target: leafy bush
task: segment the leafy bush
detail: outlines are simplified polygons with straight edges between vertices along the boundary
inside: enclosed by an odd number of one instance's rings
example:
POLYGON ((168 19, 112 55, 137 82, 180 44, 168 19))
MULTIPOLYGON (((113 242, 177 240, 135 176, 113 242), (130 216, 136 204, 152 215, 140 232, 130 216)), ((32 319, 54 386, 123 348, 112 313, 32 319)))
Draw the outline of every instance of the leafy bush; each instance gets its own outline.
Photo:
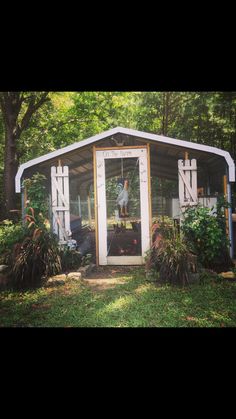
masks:
POLYGON ((83 256, 81 254, 78 250, 73 250, 69 248, 62 248, 60 252, 61 261, 62 269, 63 272, 71 269, 75 270, 83 266, 90 264, 92 261, 92 254, 87 254, 83 256))
POLYGON ((13 257, 12 270, 14 283, 17 287, 34 286, 39 285, 44 277, 57 274, 57 273, 61 272, 61 261, 59 253, 58 240, 48 229, 44 223, 42 218, 41 222, 37 223, 35 218, 33 209, 31 209, 32 215, 27 215, 27 224, 28 234, 23 241, 16 244, 13 249, 13 257))
POLYGON ((151 248, 146 257, 146 270, 153 272, 157 271, 159 280, 163 282, 167 282, 175 284, 185 284, 189 282, 190 264, 192 260, 192 256, 184 239, 183 235, 179 233, 178 229, 174 225, 170 219, 168 222, 156 223, 153 226, 153 243, 151 248))
POLYGON ((216 270, 216 272, 229 269, 232 265, 232 262, 229 256, 228 246, 229 244, 226 234, 225 209, 228 205, 224 201, 220 200, 214 213, 212 213, 212 209, 198 206, 194 208, 192 207, 187 208, 184 214, 184 220, 181 228, 192 251, 196 252, 199 261, 204 267, 216 270))
POLYGON ((84 266, 85 266, 92 263, 93 255, 89 253, 85 254, 87 255, 82 256, 81 265, 84 266))
POLYGON ((211 284, 215 282, 219 282, 219 281, 221 277, 217 274, 214 271, 205 269, 201 269, 200 273, 199 274, 199 280, 201 284, 211 284))
POLYGON ((66 248, 62 250, 61 249, 60 253, 62 270, 63 272, 71 269, 78 269, 81 265, 82 261, 82 257, 80 253, 76 250, 68 249, 70 248, 66 248))
POLYGON ((3 264, 11 265, 12 261, 12 250, 15 243, 23 241, 23 239, 27 236, 28 232, 26 227, 21 224, 23 223, 18 223, 14 224, 11 220, 4 220, 0 225, 0 263, 3 264))
POLYGON ((27 202, 29 208, 33 206, 36 219, 40 213, 45 217, 48 217, 49 205, 46 184, 46 176, 37 172, 30 178, 25 179, 23 182, 23 188, 26 188, 28 201, 27 202))

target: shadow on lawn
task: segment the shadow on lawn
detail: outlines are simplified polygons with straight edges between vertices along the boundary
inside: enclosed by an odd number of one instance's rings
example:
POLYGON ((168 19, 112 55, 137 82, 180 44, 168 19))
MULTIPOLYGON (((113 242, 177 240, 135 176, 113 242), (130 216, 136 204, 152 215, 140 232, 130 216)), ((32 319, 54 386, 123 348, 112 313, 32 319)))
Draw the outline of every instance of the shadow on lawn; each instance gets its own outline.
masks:
POLYGON ((236 314, 235 299, 236 289, 235 284, 216 284, 194 285, 184 288, 165 286, 157 286, 145 280, 142 272, 135 271, 131 278, 127 278, 125 284, 118 284, 114 288, 96 292, 92 290, 82 282, 75 282, 57 289, 43 289, 31 294, 22 295, 22 299, 9 301, 1 307, 7 311, 1 313, 1 325, 18 326, 63 327, 183 327, 236 326, 236 314))

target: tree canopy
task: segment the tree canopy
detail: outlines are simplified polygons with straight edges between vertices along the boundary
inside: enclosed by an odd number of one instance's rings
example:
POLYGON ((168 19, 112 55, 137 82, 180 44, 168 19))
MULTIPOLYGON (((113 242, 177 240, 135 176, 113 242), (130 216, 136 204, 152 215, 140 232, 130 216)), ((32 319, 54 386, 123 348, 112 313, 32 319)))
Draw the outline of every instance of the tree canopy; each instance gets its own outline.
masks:
MULTIPOLYGON (((10 177, 14 175, 18 165, 28 160, 65 146, 116 126, 122 126, 177 138, 206 144, 224 149, 230 152, 233 158, 236 159, 236 92, 0 92, 0 101, 1 105, 0 116, 0 193, 1 206, 5 205, 6 195, 2 193, 8 170, 7 165, 12 164, 12 169, 10 177), (11 126, 11 131, 9 136, 9 126, 11 126)), ((14 199, 10 205, 15 205, 14 199)), ((12 190, 7 192, 13 194, 12 190)))

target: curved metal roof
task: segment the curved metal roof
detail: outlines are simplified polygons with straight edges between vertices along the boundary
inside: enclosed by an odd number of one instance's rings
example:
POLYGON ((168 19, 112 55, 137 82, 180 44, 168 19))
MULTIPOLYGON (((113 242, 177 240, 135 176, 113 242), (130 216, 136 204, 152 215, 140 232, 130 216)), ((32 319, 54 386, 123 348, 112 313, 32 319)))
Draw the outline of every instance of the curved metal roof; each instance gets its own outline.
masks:
POLYGON ((220 156, 224 158, 228 166, 229 180, 231 182, 235 182, 235 166, 234 162, 232 158, 228 152, 218 148, 196 143, 195 142, 185 141, 164 136, 160 135, 153 134, 131 129, 120 127, 116 127, 81 141, 51 152, 22 164, 19 168, 15 178, 15 189, 18 194, 21 190, 21 178, 23 174, 24 170, 41 163, 58 157, 75 150, 94 143, 116 134, 124 134, 130 136, 141 138, 148 140, 154 141, 159 143, 173 145, 189 149, 201 151, 209 153, 220 156))

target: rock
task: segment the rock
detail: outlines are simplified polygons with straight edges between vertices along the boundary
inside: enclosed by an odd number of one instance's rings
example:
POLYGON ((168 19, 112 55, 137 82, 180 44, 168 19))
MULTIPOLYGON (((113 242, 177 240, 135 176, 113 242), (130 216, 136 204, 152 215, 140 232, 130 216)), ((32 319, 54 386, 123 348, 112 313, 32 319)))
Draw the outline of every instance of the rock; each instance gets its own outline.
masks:
POLYGON ((96 266, 95 264, 90 264, 79 268, 78 271, 79 272, 81 273, 82 277, 84 277, 90 273, 96 266))
POLYGON ((66 275, 64 274, 60 274, 62 275, 56 275, 54 276, 49 278, 46 283, 46 287, 51 286, 57 286, 64 285, 66 282, 66 275))
POLYGON ((222 277, 227 279, 227 278, 231 279, 235 278, 235 276, 234 272, 230 271, 226 272, 222 272, 218 275, 222 276, 222 277))
POLYGON ((199 283, 200 281, 200 277, 199 273, 190 273, 189 276, 189 283, 191 284, 195 283, 199 283))
POLYGON ((80 272, 70 272, 67 276, 67 280, 80 280, 82 277, 82 273, 80 272))
POLYGON ((67 275, 65 274, 58 274, 60 275, 51 276, 53 277, 49 278, 50 279, 57 281, 60 280, 58 281, 62 280, 66 281, 66 279, 67 275))
POLYGON ((10 286, 11 284, 11 278, 8 276, 0 273, 0 290, 2 290, 10 286))
POLYGON ((8 268, 8 266, 6 265, 0 265, 0 272, 3 272, 7 270, 8 268))
POLYGON ((91 263, 89 266, 90 266, 90 271, 88 272, 92 272, 96 267, 96 264, 91 263))
POLYGON ((53 280, 51 279, 47 281, 46 286, 47 287, 52 287, 56 286, 65 285, 66 282, 63 280, 53 280))

